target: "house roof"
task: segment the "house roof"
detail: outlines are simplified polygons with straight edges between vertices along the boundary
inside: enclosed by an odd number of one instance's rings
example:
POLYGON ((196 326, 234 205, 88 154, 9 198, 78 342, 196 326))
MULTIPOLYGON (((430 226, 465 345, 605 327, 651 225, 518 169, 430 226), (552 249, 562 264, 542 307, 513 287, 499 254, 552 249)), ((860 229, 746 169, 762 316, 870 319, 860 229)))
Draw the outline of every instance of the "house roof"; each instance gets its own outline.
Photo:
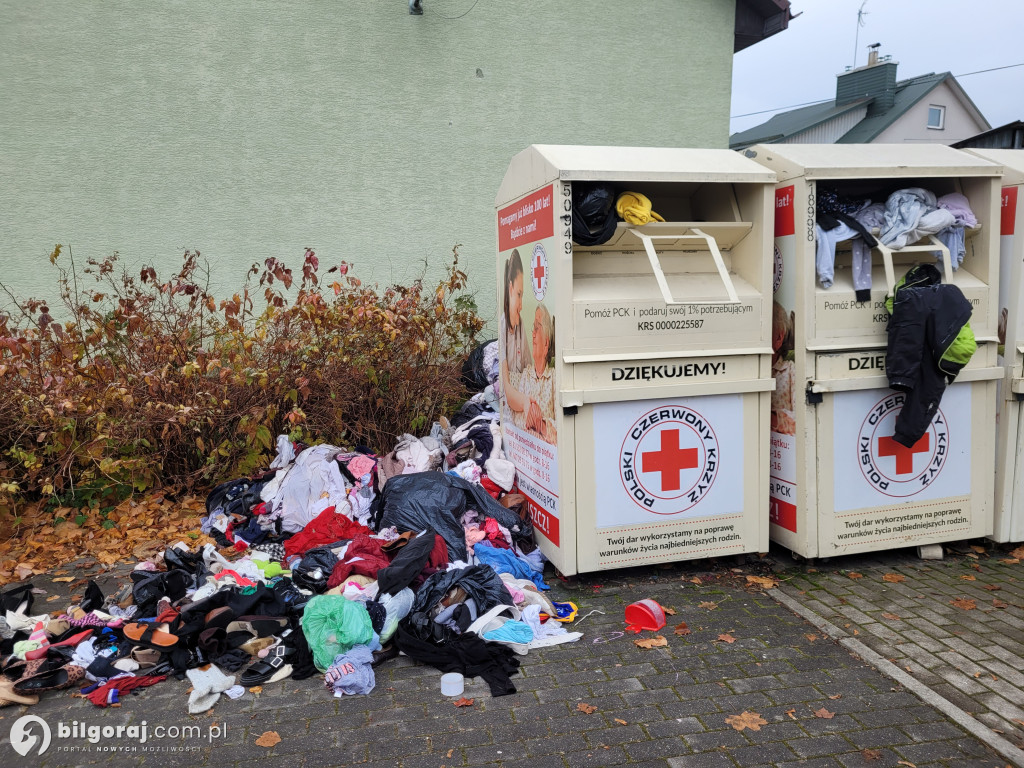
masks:
MULTIPOLYGON (((980 112, 950 72, 937 74, 933 73, 896 82, 894 106, 881 114, 864 118, 835 143, 869 143, 939 85, 946 82, 954 89, 967 107, 984 124, 988 124, 980 112)), ((759 126, 734 134, 730 138, 730 147, 735 149, 745 147, 755 143, 770 143, 799 134, 852 109, 871 102, 873 98, 869 97, 837 107, 834 99, 818 104, 778 114, 759 126)))

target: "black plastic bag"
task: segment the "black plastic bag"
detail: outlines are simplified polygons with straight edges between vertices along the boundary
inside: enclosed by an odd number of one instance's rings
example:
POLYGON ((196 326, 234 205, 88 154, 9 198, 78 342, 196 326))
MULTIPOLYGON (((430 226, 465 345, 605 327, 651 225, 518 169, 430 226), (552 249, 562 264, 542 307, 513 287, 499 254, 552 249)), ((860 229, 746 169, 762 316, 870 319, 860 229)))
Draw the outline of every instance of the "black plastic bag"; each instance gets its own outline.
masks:
POLYGON ((382 511, 380 527, 396 526, 400 531, 420 531, 431 529, 445 539, 451 560, 467 560, 465 532, 460 522, 463 513, 470 508, 496 520, 510 531, 515 541, 532 541, 533 531, 532 523, 520 517, 497 502, 481 487, 456 476, 437 472, 423 472, 392 477, 385 485, 382 494, 382 511))
POLYGON ((496 338, 482 343, 473 350, 464 362, 462 367, 461 380, 468 390, 474 392, 482 392, 490 383, 484 362, 486 350, 489 345, 497 343, 496 338))
POLYGON ((326 547, 319 547, 307 551, 303 556, 299 564, 292 569, 292 580, 295 585, 303 589, 310 590, 318 594, 323 593, 327 588, 327 583, 338 559, 331 549, 326 547))
POLYGON ((599 245, 609 240, 614 233, 618 219, 615 209, 616 194, 614 188, 607 184, 586 184, 574 183, 572 193, 572 240, 580 245, 599 245))
POLYGON ((514 605, 511 594, 498 574, 488 565, 476 565, 465 568, 436 573, 430 576, 418 590, 410 613, 402 623, 420 639, 437 643, 443 643, 452 636, 452 629, 433 621, 433 609, 453 587, 461 587, 476 604, 478 616, 499 604, 514 605))

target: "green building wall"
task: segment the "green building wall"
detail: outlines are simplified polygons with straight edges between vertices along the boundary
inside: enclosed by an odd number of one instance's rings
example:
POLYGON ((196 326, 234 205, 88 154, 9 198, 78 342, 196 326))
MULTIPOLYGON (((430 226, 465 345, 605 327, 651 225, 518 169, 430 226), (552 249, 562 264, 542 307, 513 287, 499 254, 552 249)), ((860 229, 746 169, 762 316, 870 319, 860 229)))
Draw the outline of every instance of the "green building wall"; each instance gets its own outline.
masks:
POLYGON ((385 283, 438 274, 457 241, 483 316, 494 317, 495 194, 511 156, 531 143, 727 147, 735 0, 647 0, 643 3, 519 0, 424 0, 425 15, 409 16, 406 0, 314 0, 270 1, 99 0, 87 2, 0 0, 0 280, 22 295, 53 295, 53 272, 45 258, 56 242, 70 244, 78 261, 116 251, 133 270, 146 263, 166 270, 179 264, 184 249, 198 249, 210 261, 213 286, 221 294, 240 288, 247 266, 273 256, 298 266, 304 247, 314 247, 323 263, 353 262, 356 275, 385 283))

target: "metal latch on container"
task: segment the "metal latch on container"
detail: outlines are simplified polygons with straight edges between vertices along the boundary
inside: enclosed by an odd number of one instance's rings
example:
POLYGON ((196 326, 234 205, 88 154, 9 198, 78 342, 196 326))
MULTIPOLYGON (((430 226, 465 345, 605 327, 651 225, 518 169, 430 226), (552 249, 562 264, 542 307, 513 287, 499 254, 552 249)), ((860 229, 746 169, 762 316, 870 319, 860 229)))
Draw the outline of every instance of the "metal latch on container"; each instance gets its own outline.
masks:
POLYGON ((806 391, 806 402, 810 405, 816 405, 823 402, 824 397, 822 392, 815 391, 813 382, 808 383, 806 391))

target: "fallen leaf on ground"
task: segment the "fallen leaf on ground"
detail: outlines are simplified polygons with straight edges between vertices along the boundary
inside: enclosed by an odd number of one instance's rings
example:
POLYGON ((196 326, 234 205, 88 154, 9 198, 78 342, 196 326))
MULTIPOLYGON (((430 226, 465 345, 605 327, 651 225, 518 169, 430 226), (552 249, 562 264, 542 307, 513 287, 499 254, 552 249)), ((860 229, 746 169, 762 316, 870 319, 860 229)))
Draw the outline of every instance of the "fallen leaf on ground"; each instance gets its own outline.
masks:
POLYGON ((832 719, 836 713, 830 711, 823 707, 817 710, 814 710, 813 714, 818 718, 827 719, 832 719))
POLYGON ((717 603, 713 602, 706 601, 700 603, 698 607, 703 609, 712 610, 716 609, 718 607, 717 603))
POLYGON ((831 700, 838 700, 842 698, 842 694, 837 694, 827 697, 831 700))
POLYGON ((1008 608, 1009 604, 995 597, 992 601, 993 606, 998 609, 1003 609, 1008 608))
POLYGON ((690 582, 696 585, 702 585, 703 581, 698 577, 694 577, 688 580, 690 582))
POLYGON ((686 623, 683 622, 675 626, 674 630, 674 634, 683 636, 691 634, 691 631, 686 623))
POLYGON ((1018 560, 1024 558, 1024 546, 1020 546, 1009 552, 1010 557, 1018 560))
POLYGON ((663 610, 666 615, 676 615, 676 611, 673 609, 669 607, 664 607, 663 610))
POLYGON ((724 633, 719 635, 717 639, 728 644, 731 644, 735 642, 736 638, 730 634, 724 633))
POLYGON ((614 721, 615 722, 622 725, 627 725, 627 721, 617 718, 615 718, 614 721))
POLYGON ((882 758, 882 753, 880 750, 870 749, 865 748, 861 750, 861 754, 863 759, 868 760, 878 760, 882 758))
POLYGON ((258 746, 265 747, 271 747, 283 741, 276 731, 266 731, 255 742, 258 746))
POLYGON ((470 707, 474 705, 475 699, 471 698, 462 697, 454 702, 454 707, 470 707))
POLYGON ((597 711, 597 707, 583 702, 579 702, 577 706, 577 710, 583 712, 587 714, 591 714, 597 711))
POLYGON ((454 748, 451 749, 450 748, 446 754, 446 758, 452 758, 454 750, 454 748))
POLYGON ((987 551, 984 546, 976 545, 971 545, 970 549, 975 552, 979 554, 983 554, 987 551))
POLYGON ((74 577, 64 577, 54 578, 52 581, 56 583, 68 583, 74 581, 74 577))
POLYGON ((905 576, 895 573, 887 573, 882 576, 884 582, 896 583, 905 582, 905 576))
POLYGON ((791 710, 786 710, 785 714, 790 717, 790 719, 794 720, 798 720, 795 714, 796 709, 789 709, 791 710))
POLYGON ((899 616, 895 614, 887 612, 882 612, 882 617, 888 620, 895 621, 900 620, 899 616))
POLYGON ((970 574, 961 574, 960 577, 961 580, 972 581, 976 581, 976 577, 974 575, 970 574))
POLYGON ((954 600, 950 601, 951 605, 965 611, 974 610, 977 606, 975 601, 971 599, 961 597, 954 600))
POLYGON ((46 598, 46 602, 51 602, 60 599, 60 595, 53 595, 46 598))
POLYGON ((815 642, 818 638, 819 637, 815 634, 805 634, 805 638, 810 642, 815 642))
POLYGON ((262 686, 257 685, 249 688, 248 687, 248 691, 258 697, 263 691, 262 686))
POLYGON ((901 765, 906 766, 909 768, 917 768, 917 766, 909 761, 899 760, 898 762, 897 760, 897 765, 901 765))
POLYGON ((641 648, 648 649, 669 645, 667 639, 660 635, 656 636, 651 638, 646 638, 634 640, 634 644, 641 648))
POLYGON ((1024 720, 1018 719, 1012 719, 1011 721, 1019 725, 1024 726, 1024 720))
POLYGON ((769 724, 758 714, 753 712, 745 711, 738 715, 731 715, 724 720, 737 731, 741 731, 746 728, 755 731, 759 731, 761 726, 769 724))
POLYGON ((850 572, 846 575, 851 579, 859 579, 863 578, 863 574, 862 574, 858 572, 850 572))
POLYGON ((778 586, 778 580, 771 577, 764 577, 752 575, 747 575, 746 578, 748 584, 754 584, 765 589, 771 589, 778 586))
POLYGON ((1001 586, 993 584, 983 584, 983 588, 989 591, 997 591, 1001 590, 1001 586))

